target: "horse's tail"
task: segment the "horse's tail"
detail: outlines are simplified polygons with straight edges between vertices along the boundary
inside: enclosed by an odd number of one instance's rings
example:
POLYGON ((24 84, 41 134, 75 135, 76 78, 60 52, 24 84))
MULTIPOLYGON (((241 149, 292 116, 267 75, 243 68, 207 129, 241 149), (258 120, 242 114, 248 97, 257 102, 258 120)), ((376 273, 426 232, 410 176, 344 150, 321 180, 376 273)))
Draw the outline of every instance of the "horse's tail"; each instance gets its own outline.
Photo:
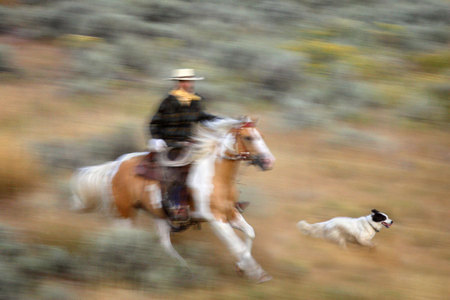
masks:
POLYGON ((310 224, 305 221, 302 220, 297 223, 297 226, 302 233, 313 237, 322 237, 323 235, 323 230, 321 226, 317 226, 317 224, 310 224))
POLYGON ((73 176, 71 181, 72 199, 71 209, 79 211, 89 211, 95 209, 108 211, 106 210, 111 207, 112 201, 111 181, 120 163, 119 161, 112 161, 99 165, 86 167, 78 169, 73 176))

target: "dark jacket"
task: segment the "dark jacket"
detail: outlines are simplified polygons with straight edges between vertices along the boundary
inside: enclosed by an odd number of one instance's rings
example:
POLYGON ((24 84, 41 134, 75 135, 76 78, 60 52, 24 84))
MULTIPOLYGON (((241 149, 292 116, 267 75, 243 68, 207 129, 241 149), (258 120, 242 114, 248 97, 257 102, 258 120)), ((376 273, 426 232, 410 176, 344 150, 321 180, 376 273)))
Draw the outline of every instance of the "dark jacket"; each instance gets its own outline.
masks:
POLYGON ((194 123, 216 119, 217 117, 203 111, 202 103, 203 99, 197 94, 195 94, 199 100, 192 100, 190 105, 184 105, 179 102, 175 96, 169 94, 161 103, 158 110, 151 120, 149 126, 150 131, 152 138, 165 140, 168 146, 173 146, 178 142, 187 141, 191 136, 194 123))

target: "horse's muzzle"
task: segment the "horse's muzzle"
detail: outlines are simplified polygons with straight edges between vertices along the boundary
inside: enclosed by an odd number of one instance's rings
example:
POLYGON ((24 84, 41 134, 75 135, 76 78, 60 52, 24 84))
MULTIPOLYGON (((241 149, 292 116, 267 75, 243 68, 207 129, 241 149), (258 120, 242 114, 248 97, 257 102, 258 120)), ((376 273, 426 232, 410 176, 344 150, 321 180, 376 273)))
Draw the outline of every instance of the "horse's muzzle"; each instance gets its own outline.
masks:
POLYGON ((273 163, 274 165, 275 160, 272 156, 262 155, 256 155, 252 157, 251 164, 259 166, 263 171, 269 170, 273 168, 273 163))

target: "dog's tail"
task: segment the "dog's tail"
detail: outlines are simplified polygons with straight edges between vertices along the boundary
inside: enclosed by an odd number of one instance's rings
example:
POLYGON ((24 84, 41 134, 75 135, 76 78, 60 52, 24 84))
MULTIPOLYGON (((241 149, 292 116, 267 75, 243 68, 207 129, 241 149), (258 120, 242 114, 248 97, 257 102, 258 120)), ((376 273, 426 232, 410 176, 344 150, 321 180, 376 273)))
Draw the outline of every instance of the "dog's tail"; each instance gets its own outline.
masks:
POLYGON ((299 229, 304 235, 308 235, 314 237, 322 237, 323 235, 323 230, 319 227, 321 226, 314 226, 317 224, 310 224, 303 220, 302 220, 297 223, 298 230, 299 229))

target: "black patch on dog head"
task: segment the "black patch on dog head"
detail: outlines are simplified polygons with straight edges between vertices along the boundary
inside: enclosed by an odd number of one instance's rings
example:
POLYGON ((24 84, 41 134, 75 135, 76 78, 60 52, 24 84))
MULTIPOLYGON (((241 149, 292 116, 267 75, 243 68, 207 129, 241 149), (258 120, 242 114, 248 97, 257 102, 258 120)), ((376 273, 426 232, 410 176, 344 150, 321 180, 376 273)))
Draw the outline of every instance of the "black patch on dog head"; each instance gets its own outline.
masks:
POLYGON ((383 214, 378 211, 379 210, 373 209, 372 212, 372 220, 375 222, 381 222, 386 220, 388 218, 383 214))

